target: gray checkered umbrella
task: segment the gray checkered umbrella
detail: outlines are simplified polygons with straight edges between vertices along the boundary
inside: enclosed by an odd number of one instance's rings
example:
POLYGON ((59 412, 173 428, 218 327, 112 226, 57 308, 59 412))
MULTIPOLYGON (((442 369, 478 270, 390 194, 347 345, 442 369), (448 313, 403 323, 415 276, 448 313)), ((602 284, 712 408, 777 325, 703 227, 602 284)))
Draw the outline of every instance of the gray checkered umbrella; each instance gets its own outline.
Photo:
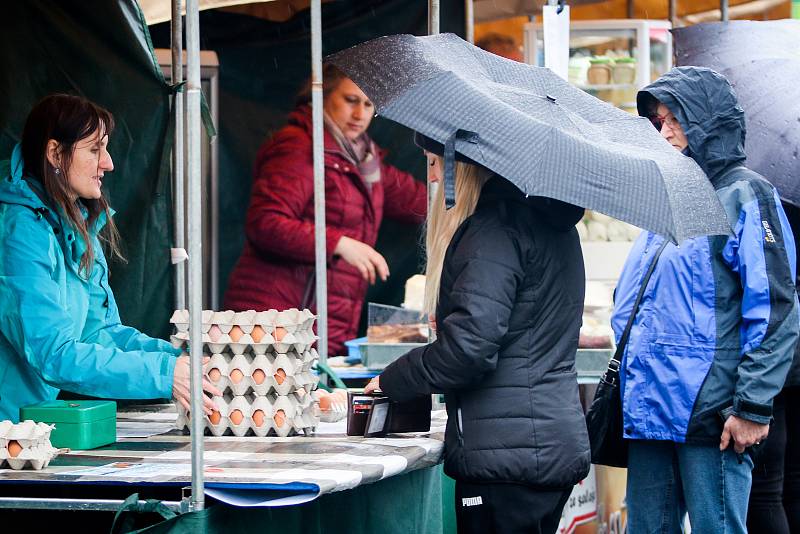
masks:
MULTIPOLYGON (((699 235, 730 234, 730 226, 708 178, 693 160, 674 150, 645 118, 632 115, 579 90, 546 69, 510 61, 484 51, 449 33, 425 37, 397 35, 374 39, 326 58, 340 68, 371 98, 379 114, 404 125, 444 145, 446 158, 453 149, 516 184, 526 194, 553 198, 591 209, 668 237, 677 242, 699 235)), ((453 188, 445 177, 445 190, 453 188)))

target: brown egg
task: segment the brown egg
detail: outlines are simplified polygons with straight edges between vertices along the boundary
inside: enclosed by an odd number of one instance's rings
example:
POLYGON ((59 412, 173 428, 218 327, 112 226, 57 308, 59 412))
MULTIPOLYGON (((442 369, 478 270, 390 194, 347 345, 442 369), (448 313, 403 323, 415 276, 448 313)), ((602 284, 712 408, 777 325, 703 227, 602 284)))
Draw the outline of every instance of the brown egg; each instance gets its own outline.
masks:
POLYGON ((234 342, 238 342, 244 333, 242 329, 238 326, 233 326, 229 333, 230 338, 234 342))
POLYGON ((8 452, 11 457, 16 457, 19 455, 23 448, 17 441, 13 440, 8 442, 8 452))
POLYGON ((230 372, 230 378, 233 383, 238 384, 243 379, 244 375, 242 371, 238 369, 235 369, 230 372))
POLYGON ((281 368, 279 368, 276 372, 274 376, 275 379, 279 386, 280 385, 285 381, 286 377, 286 372, 281 368))
POLYGON ((208 373, 209 379, 213 382, 217 382, 221 379, 221 374, 220 370, 216 368, 212 368, 208 373))
POLYGON ((255 325, 251 333, 252 340, 256 343, 260 343, 266 332, 264 330, 260 325, 255 325))
POLYGON ((222 332, 218 325, 212 325, 208 332, 208 335, 212 342, 218 342, 219 339, 222 334, 222 332))
POLYGON ((263 426, 265 417, 264 414, 265 413, 261 410, 255 410, 252 416, 253 421, 256 427, 259 427, 263 426))
POLYGON ((261 369, 256 369, 255 371, 254 369, 252 376, 255 383, 259 385, 263 383, 266 377, 265 372, 261 369))
POLYGON ((219 411, 214 410, 213 412, 208 416, 211 423, 215 425, 219 424, 219 423, 221 419, 221 415, 219 411))
POLYGON ((283 327, 277 326, 275 329, 274 337, 278 342, 282 341, 284 337, 287 333, 286 329, 283 327))
POLYGON ((286 418, 284 410, 282 410, 278 409, 274 416, 274 420, 277 427, 282 427, 286 421, 286 418))
POLYGON ((331 408, 332 395, 328 394, 324 394, 326 395, 320 397, 319 402, 319 406, 321 410, 325 411, 329 411, 331 408))
POLYGON ((231 421, 234 425, 238 425, 242 422, 244 417, 241 411, 239 410, 233 410, 229 415, 229 417, 231 421))

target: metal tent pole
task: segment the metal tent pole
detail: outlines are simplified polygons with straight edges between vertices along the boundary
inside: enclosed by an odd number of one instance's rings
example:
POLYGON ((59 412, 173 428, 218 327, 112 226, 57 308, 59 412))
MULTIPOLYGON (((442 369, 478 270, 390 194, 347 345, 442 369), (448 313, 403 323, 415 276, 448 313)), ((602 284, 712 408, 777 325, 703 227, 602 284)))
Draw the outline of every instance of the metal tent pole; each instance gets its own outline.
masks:
POLYGON ((720 0, 721 21, 724 22, 728 22, 729 20, 729 15, 728 11, 729 4, 728 0, 720 0))
MULTIPOLYGON (((174 132, 172 156, 174 223, 174 245, 176 249, 185 249, 185 215, 186 211, 185 192, 184 157, 184 107, 183 95, 182 91, 176 91, 173 96, 174 132)), ((172 0, 171 42, 172 46, 171 80, 174 85, 183 81, 182 36, 182 0, 172 0)), ((186 265, 183 260, 175 264, 175 309, 186 309, 186 265)))
POLYGON ((324 163, 323 97, 321 23, 321 13, 320 0, 311 0, 311 39, 312 81, 311 88, 312 102, 314 194, 315 236, 315 257, 317 320, 319 340, 318 345, 319 359, 322 364, 326 363, 328 354, 328 331, 326 243, 325 188, 324 163))
POLYGON ((187 150, 188 250, 188 299, 190 319, 191 399, 192 481, 191 510, 200 510, 204 509, 204 461, 203 416, 202 365, 203 351, 201 338, 203 293, 202 218, 201 133, 201 82, 199 48, 199 27, 198 0, 186 0, 187 56, 186 117, 187 150))
POLYGON ((440 34, 440 0, 428 0, 428 34, 431 35, 440 34))
POLYGON ((465 32, 466 36, 466 40, 471 43, 474 43, 474 0, 465 0, 465 8, 466 30, 465 32))
MULTIPOLYGON (((439 0, 428 0, 428 35, 435 35, 440 33, 440 4, 439 0)), ((438 187, 438 183, 432 183, 430 180, 430 167, 426 164, 426 169, 427 173, 426 178, 428 197, 428 214, 431 213, 434 201, 438 187)))

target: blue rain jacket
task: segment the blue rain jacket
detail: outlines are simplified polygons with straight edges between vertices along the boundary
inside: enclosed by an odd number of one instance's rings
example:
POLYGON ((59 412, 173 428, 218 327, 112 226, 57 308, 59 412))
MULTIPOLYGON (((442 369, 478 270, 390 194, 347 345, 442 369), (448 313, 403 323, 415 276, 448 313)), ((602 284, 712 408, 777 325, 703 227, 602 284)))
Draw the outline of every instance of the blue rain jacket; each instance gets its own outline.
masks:
MULTIPOLYGON (((650 115, 659 101, 673 112, 686 133, 689 145, 686 153, 698 162, 709 177, 728 216, 734 235, 701 237, 666 246, 647 287, 632 328, 621 371, 624 433, 625 438, 719 444, 724 415, 731 413, 758 423, 770 422, 773 397, 781 390, 790 367, 800 325, 795 287, 796 259, 794 238, 776 192, 764 178, 743 166, 745 129, 743 113, 727 80, 709 69, 682 66, 672 70, 638 94, 639 114, 650 115)), ((634 244, 617 285, 612 325, 619 340, 630 314, 643 277, 664 238, 645 231, 634 244)))
POLYGON ((23 164, 20 147, 16 145, 10 161, 0 162, 0 419, 19 420, 19 407, 54 399, 61 388, 86 395, 116 398, 170 398, 177 351, 166 341, 149 337, 132 328, 121 324, 116 303, 108 282, 108 267, 96 234, 106 222, 99 219, 90 235, 95 252, 95 263, 88 280, 78 275, 79 262, 86 245, 69 223, 47 207, 32 188, 44 192, 39 180, 23 178, 23 164))

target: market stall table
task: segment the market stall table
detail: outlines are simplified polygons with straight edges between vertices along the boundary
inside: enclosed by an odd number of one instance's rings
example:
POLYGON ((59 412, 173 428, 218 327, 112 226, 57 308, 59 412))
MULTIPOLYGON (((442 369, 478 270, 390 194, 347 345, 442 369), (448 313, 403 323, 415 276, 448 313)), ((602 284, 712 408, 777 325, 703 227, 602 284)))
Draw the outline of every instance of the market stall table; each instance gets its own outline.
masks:
MULTIPOLYGON (((293 510, 268 512, 271 517, 282 514, 298 516, 287 523, 300 521, 299 515, 311 521, 315 513, 303 504, 337 493, 335 508, 365 501, 380 501, 403 510, 404 520, 398 523, 397 532, 430 524, 430 532, 441 528, 441 478, 439 466, 443 450, 444 412, 434 412, 430 433, 374 438, 346 437, 344 423, 320 424, 315 435, 282 438, 228 437, 205 437, 206 495, 237 507, 302 505, 293 510)), ((21 496, 33 486, 39 497, 47 496, 50 488, 55 496, 63 496, 65 487, 94 499, 107 498, 115 491, 117 495, 138 492, 142 497, 157 496, 163 499, 165 489, 178 493, 191 481, 191 439, 174 428, 176 413, 172 404, 142 409, 132 407, 118 413, 116 443, 97 449, 62 453, 43 471, 0 469, 0 491, 5 498, 21 496)), ((241 513, 263 515, 264 511, 238 509, 241 513)), ((313 509, 321 514, 327 507, 321 501, 313 509)), ((392 527, 381 524, 382 532, 393 531, 392 527)), ((369 521, 382 521, 377 516, 369 521)))

